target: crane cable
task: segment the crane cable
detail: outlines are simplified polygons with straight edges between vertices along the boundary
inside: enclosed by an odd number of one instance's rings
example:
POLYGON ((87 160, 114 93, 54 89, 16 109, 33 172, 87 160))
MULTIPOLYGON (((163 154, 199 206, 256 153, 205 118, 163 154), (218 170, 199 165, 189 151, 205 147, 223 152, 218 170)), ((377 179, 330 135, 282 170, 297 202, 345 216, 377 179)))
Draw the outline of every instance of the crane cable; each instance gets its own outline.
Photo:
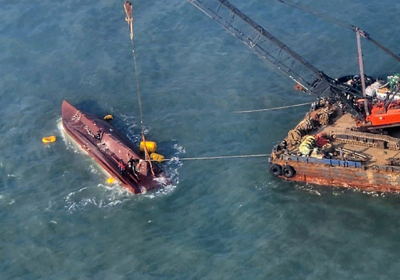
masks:
POLYGON ((140 90, 139 77, 137 65, 136 54, 134 48, 134 35, 133 26, 132 9, 132 5, 129 1, 125 1, 124 5, 124 9, 126 14, 126 16, 125 20, 127 21, 130 33, 130 37, 131 41, 133 58, 135 74, 136 78, 137 92, 140 114, 141 132, 142 140, 144 143, 145 160, 149 163, 151 172, 154 178, 156 176, 155 175, 150 158, 146 144, 145 136, 144 132, 143 113, 142 103, 140 90))

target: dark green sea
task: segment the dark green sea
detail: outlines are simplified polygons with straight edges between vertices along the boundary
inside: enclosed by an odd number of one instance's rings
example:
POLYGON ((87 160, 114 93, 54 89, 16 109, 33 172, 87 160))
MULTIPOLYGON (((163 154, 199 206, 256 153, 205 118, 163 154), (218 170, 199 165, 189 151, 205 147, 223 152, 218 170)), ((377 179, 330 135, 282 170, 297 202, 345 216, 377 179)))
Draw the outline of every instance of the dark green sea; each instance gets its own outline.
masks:
MULTIPOLYGON (((246 158, 169 162, 163 166, 174 181, 173 186, 138 196, 130 195, 120 186, 105 183, 108 177, 92 159, 63 138, 58 126, 61 116, 61 103, 65 99, 81 109, 101 117, 107 114, 114 115, 113 124, 130 138, 137 139, 140 134, 140 118, 130 41, 122 1, 34 0, 0 0, 0 132, 0 279, 334 279, 400 279, 400 195, 386 195, 284 182, 268 174, 267 158, 246 158), (40 139, 50 135, 57 135, 56 143, 44 145, 40 139)), ((234 111, 277 107, 313 101, 313 97, 294 91, 292 81, 279 74, 218 25, 185 0, 133 1, 135 40, 147 140, 156 140, 160 152, 167 158, 200 157, 227 155, 266 154, 295 126, 309 109, 305 107, 248 114, 235 114, 234 111)), ((358 72, 356 38, 352 32, 284 5, 276 0, 231 0, 236 6, 319 69, 333 78, 358 72)), ((370 35, 396 53, 400 53, 400 5, 398 1, 334 0, 328 1, 304 0, 300 3, 365 29, 370 35)), ((363 39, 365 71, 370 76, 385 76, 400 71, 400 64, 363 39)))

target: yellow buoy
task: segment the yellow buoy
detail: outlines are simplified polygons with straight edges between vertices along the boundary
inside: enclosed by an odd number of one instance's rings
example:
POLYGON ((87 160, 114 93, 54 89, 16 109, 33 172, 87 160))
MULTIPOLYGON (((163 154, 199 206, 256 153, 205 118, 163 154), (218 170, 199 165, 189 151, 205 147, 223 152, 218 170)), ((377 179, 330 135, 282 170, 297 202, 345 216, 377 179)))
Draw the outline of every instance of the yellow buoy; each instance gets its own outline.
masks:
POLYGON ((106 115, 106 117, 105 115, 103 119, 106 120, 113 120, 113 116, 111 115, 106 115))
POLYGON ((42 142, 44 143, 48 143, 55 142, 56 140, 56 136, 50 136, 42 138, 42 142))
POLYGON ((143 142, 145 141, 141 141, 140 144, 140 151, 144 151, 144 147, 146 146, 148 152, 151 153, 152 153, 156 152, 157 148, 157 144, 155 142, 149 141, 143 142))
POLYGON ((151 159, 158 162, 163 162, 164 160, 164 156, 156 153, 151 153, 150 156, 151 159))
POLYGON ((110 184, 114 183, 115 179, 112 177, 111 177, 107 179, 107 183, 110 184))

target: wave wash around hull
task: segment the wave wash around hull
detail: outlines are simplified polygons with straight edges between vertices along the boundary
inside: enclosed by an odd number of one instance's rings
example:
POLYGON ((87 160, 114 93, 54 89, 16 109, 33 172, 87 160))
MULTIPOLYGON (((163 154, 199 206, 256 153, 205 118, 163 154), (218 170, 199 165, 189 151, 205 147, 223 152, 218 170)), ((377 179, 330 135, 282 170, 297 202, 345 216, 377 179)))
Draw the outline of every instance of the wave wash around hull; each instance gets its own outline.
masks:
POLYGON ((148 163, 146 163, 137 148, 122 134, 107 122, 103 120, 79 110, 65 100, 62 102, 62 124, 66 132, 98 163, 113 177, 119 180, 126 189, 135 194, 158 188, 168 184, 170 180, 165 177, 164 172, 154 163, 152 164, 154 169, 155 177, 150 172, 148 163), (129 168, 127 162, 132 159, 136 164, 139 160, 143 160, 134 175, 133 171, 129 168), (121 164, 123 164, 125 170, 121 173, 121 164))

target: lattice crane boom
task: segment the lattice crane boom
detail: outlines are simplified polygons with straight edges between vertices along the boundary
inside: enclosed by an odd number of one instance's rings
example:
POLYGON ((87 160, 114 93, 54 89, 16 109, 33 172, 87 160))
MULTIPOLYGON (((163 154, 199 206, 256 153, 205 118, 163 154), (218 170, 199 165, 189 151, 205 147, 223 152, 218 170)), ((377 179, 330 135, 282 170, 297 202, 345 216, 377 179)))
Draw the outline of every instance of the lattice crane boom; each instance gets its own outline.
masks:
POLYGON ((316 68, 278 39, 227 1, 221 0, 188 0, 190 2, 223 27, 230 33, 245 44, 262 59, 268 61, 273 66, 284 73, 297 83, 300 83, 308 91, 316 77, 320 75, 321 71, 316 68), (300 65, 306 69, 300 69, 300 65))
POLYGON ((272 66, 291 79, 297 84, 301 85, 307 93, 316 95, 318 97, 325 95, 340 100, 355 117, 360 119, 364 118, 347 97, 360 95, 360 92, 344 84, 339 83, 318 69, 254 21, 226 0, 187 0, 212 19, 218 23, 226 30, 241 41, 246 45, 263 60, 268 62, 272 66))

